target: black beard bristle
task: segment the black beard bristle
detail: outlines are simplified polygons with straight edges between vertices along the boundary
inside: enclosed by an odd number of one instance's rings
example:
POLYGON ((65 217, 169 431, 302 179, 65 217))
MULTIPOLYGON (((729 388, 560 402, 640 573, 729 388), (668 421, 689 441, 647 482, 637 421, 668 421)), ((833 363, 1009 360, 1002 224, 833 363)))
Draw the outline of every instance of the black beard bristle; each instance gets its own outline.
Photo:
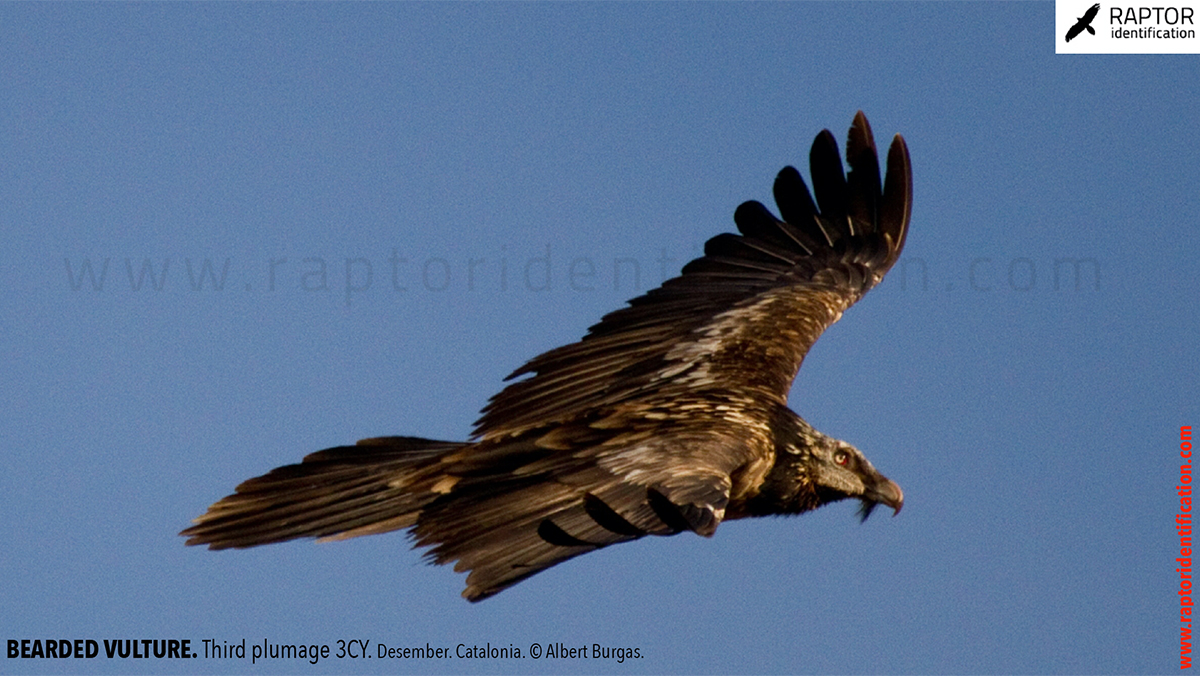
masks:
POLYGON ((873 511, 879 503, 872 501, 862 500, 858 512, 860 519, 860 523, 864 523, 869 518, 873 511))

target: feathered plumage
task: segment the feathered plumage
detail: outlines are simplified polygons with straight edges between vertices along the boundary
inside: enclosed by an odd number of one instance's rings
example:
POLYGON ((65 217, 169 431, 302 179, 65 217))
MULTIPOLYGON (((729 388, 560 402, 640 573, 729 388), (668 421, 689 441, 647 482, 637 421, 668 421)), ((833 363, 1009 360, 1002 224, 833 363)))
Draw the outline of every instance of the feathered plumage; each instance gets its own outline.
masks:
POLYGON ((189 545, 206 544, 215 549, 248 547, 302 537, 336 539, 407 529, 435 563, 456 562, 455 571, 470 571, 463 596, 475 602, 559 562, 614 543, 690 531, 709 537, 722 521, 751 516, 800 513, 846 497, 862 501, 864 519, 878 503, 901 509, 903 493, 849 444, 822 435, 786 407, 787 394, 806 353, 824 330, 887 274, 903 248, 911 210, 911 169, 905 142, 896 135, 888 153, 886 179, 882 183, 871 129, 860 111, 852 124, 846 150, 849 173, 844 173, 836 142, 827 129, 816 137, 809 157, 815 202, 798 171, 788 166, 777 177, 773 190, 782 221, 757 202, 742 203, 733 216, 741 234, 720 234, 707 242, 704 256, 687 264, 681 274, 603 318, 582 340, 536 356, 508 378, 520 378, 490 400, 468 443, 387 436, 318 452, 242 484, 183 531, 189 545))

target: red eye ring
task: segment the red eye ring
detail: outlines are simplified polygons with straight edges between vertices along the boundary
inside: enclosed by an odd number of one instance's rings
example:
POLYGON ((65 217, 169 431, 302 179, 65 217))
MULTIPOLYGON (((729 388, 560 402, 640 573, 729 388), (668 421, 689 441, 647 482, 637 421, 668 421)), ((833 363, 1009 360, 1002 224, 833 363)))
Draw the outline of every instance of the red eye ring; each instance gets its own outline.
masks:
POLYGON ((850 459, 849 453, 845 451, 837 451, 834 455, 834 462, 840 466, 844 466, 848 464, 850 459))

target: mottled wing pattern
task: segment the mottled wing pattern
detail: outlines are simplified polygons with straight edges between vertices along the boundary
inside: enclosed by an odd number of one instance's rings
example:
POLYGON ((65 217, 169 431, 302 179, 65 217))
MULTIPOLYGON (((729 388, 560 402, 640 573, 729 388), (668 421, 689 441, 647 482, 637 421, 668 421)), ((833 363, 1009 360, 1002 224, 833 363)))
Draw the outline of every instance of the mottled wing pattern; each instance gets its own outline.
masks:
POLYGON ((782 221, 757 202, 743 203, 734 214, 741 235, 723 234, 707 242, 705 256, 688 264, 680 275, 604 318, 580 341, 537 356, 509 377, 533 376, 510 385, 490 402, 475 430, 480 443, 457 454, 487 467, 498 457, 514 451, 523 463, 504 476, 485 472, 473 489, 462 485, 463 500, 430 505, 413 532, 437 562, 457 561, 456 570, 472 570, 464 596, 478 600, 564 559, 648 534, 668 535, 685 530, 711 536, 723 518, 728 501, 757 488, 774 460, 771 412, 782 406, 805 354, 819 335, 891 269, 903 247, 911 208, 911 167, 904 141, 897 136, 889 151, 886 183, 881 184, 874 142, 865 118, 859 112, 850 131, 847 154, 850 171, 844 174, 836 142, 827 130, 816 138, 810 156, 815 202, 795 168, 784 168, 773 186, 782 221))
MULTIPOLYGON (((483 444, 446 461, 447 471, 461 477, 452 493, 426 506, 413 532, 417 545, 431 547, 427 555, 436 563, 456 562, 455 571, 471 571, 463 595, 473 601, 481 600, 561 561, 613 544, 631 541, 647 535, 671 535, 687 530, 709 536, 716 528, 729 491, 729 473, 707 478, 684 472, 675 482, 628 474, 605 464, 615 456, 639 451, 682 459, 690 452, 721 453, 713 438, 688 438, 687 434, 670 440, 671 448, 652 448, 663 440, 644 441, 630 445, 615 435, 603 442, 580 445, 571 451, 538 449, 536 435, 483 444), (523 458, 506 472, 497 473, 470 458, 478 452, 523 458)), ((671 466, 687 468, 685 462, 675 462, 671 466)))
POLYGON ((721 234, 707 242, 704 256, 686 265, 681 274, 603 318, 583 339, 535 357, 508 377, 532 376, 514 383, 492 398, 476 425, 475 437, 490 440, 632 401, 660 399, 703 389, 750 394, 783 404, 805 354, 825 329, 884 276, 897 259, 904 244, 911 207, 911 169, 904 140, 897 135, 889 150, 886 183, 881 186, 874 142, 866 118, 859 112, 850 131, 846 155, 851 170, 845 175, 833 135, 826 130, 815 139, 809 159, 816 203, 795 168, 784 168, 773 188, 782 221, 754 200, 740 205, 734 217, 741 234, 721 234))
POLYGON ((726 506, 757 491, 774 461, 773 425, 803 358, 820 334, 880 279, 895 262, 904 243, 911 203, 910 164, 904 141, 897 135, 888 154, 886 182, 882 184, 871 130, 860 111, 850 129, 845 175, 834 137, 826 130, 815 139, 809 159, 816 202, 795 168, 784 168, 773 187, 782 220, 755 201, 740 205, 734 216, 741 235, 721 234, 707 242, 704 256, 688 264, 680 275, 603 318, 581 341, 548 352, 523 365, 510 378, 524 377, 493 397, 477 424, 474 441, 466 444, 400 437, 365 440, 356 446, 326 450, 244 483, 186 530, 190 543, 218 548, 251 546, 300 537, 344 538, 407 528, 432 559, 470 573, 463 596, 478 601, 560 561, 606 546, 650 535, 669 535, 687 530, 710 536, 725 516, 726 506))

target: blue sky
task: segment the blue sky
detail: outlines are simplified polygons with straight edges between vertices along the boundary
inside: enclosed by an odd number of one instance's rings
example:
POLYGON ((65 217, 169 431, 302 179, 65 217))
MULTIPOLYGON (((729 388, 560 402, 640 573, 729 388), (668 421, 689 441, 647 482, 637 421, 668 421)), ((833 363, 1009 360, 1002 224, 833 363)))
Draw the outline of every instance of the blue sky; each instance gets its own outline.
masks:
POLYGON ((1197 301, 1200 289, 1200 62, 1193 56, 1055 56, 1052 3, 658 4, 153 4, 0 4, 0 449, 0 638, 175 638, 331 644, 357 638, 395 646, 577 644, 639 648, 637 660, 320 661, 5 661, 3 672, 518 673, 1152 673, 1178 669, 1174 513, 1179 425, 1200 425, 1197 301), (724 523, 712 540, 686 535, 614 547, 564 563, 478 605, 461 600, 462 575, 424 565, 401 534, 320 545, 305 541, 231 553, 184 547, 176 532, 242 480, 322 448, 389 433, 461 440, 504 376, 536 353, 576 339, 599 317, 678 271, 748 198, 768 203, 775 172, 791 163, 807 174, 808 144, 826 126, 842 141, 856 109, 866 111, 880 144, 902 132, 912 152, 916 201, 904 259, 808 356, 790 405, 820 430, 853 443, 906 491, 904 513, 859 524, 849 502, 800 517, 724 523))

